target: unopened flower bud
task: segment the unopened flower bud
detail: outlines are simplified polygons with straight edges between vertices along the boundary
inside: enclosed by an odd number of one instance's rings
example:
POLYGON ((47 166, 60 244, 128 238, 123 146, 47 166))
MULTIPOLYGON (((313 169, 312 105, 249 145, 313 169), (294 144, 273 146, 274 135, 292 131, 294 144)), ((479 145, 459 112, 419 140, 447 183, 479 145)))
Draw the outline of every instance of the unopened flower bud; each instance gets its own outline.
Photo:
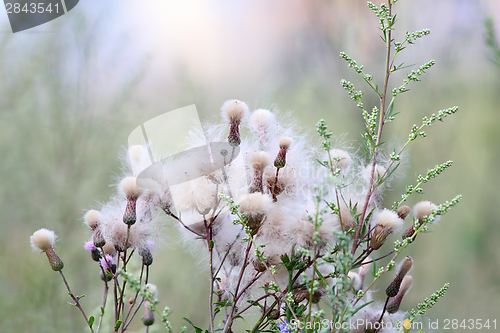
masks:
POLYGON ((100 260, 101 256, 100 251, 96 249, 91 251, 91 256, 94 261, 98 262, 100 260))
POLYGON ((412 282, 412 277, 410 276, 405 276, 401 284, 400 290, 399 291, 396 296, 391 299, 388 303, 387 308, 387 312, 393 314, 391 313, 396 313, 399 309, 400 305, 405 294, 408 291, 411 286, 412 282))
POLYGON ((140 250, 139 254, 142 258, 142 263, 146 266, 150 266, 153 262, 153 257, 151 251, 147 248, 140 250))
POLYGON ((150 308, 150 302, 146 300, 144 304, 145 305, 144 312, 144 313, 141 319, 142 319, 142 321, 145 326, 149 326, 153 325, 155 319, 154 316, 154 310, 153 312, 150 308))
POLYGON ((278 309, 275 309, 271 310, 268 314, 268 318, 271 319, 275 320, 279 318, 280 316, 280 311, 278 309))
POLYGON ((409 206, 404 205, 400 207, 399 208, 397 211, 398 216, 402 219, 404 219, 410 214, 410 210, 411 211, 409 206))
POLYGON ((264 272, 266 269, 266 265, 256 258, 255 257, 253 261, 252 259, 252 263, 255 270, 259 272, 264 272))
POLYGON ((404 239, 411 237, 412 237, 415 232, 415 229, 413 224, 412 224, 403 232, 402 237, 404 239))
POLYGON ((397 295, 400 289, 401 284, 405 276, 412 267, 413 265, 413 261, 411 257, 407 256, 403 261, 396 276, 392 282, 390 283, 386 289, 386 295, 389 297, 393 297, 397 295))

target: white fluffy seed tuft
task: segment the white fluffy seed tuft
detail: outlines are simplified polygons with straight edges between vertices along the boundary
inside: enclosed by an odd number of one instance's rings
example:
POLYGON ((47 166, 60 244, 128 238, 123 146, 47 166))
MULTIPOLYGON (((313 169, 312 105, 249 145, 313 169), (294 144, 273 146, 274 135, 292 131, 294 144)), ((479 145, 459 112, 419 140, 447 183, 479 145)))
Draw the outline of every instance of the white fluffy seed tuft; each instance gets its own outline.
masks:
POLYGON ((376 224, 381 226, 386 232, 391 233, 399 229, 403 226, 403 219, 399 218, 398 214, 388 209, 383 209, 383 210, 377 213, 374 218, 376 224))
POLYGON ((123 195, 128 199, 137 199, 143 192, 143 188, 139 187, 136 182, 136 178, 134 177, 125 177, 120 183, 119 188, 123 195))
POLYGON ((43 228, 36 231, 30 238, 30 242, 31 246, 34 251, 39 251, 44 252, 54 247, 55 242, 57 237, 53 231, 43 228))
POLYGON ((250 163, 252 168, 257 171, 263 171, 268 164, 269 166, 270 160, 269 154, 263 151, 255 151, 257 152, 253 152, 250 158, 250 163))
POLYGON ((291 137, 281 137, 279 141, 279 146, 280 148, 285 150, 289 149, 290 145, 292 144, 293 140, 291 137))
POLYGON ((243 118, 249 113, 249 109, 246 103, 235 99, 233 100, 229 100, 224 103, 221 109, 223 117, 227 119, 231 123, 240 123, 243 118))
MULTIPOLYGON (((423 217, 429 216, 431 212, 431 210, 436 210, 437 206, 433 203, 429 201, 419 201, 413 208, 413 213, 416 219, 419 220, 423 219, 423 217)), ((439 216, 435 216, 437 217, 433 221, 436 222, 439 216)))
POLYGON ((242 213, 249 214, 266 214, 269 210, 272 200, 269 195, 257 192, 249 194, 244 198, 240 204, 240 209, 242 213))
POLYGON ((338 149, 333 149, 331 150, 330 151, 330 157, 332 158, 332 162, 334 169, 340 168, 342 171, 346 171, 350 166, 352 162, 352 158, 351 157, 346 151, 338 149))
POLYGON ((84 216, 84 220, 87 225, 93 230, 99 226, 101 215, 100 217, 100 212, 96 210, 89 210, 84 216))
POLYGON ((147 148, 142 145, 132 145, 128 150, 128 156, 132 164, 133 163, 139 163, 141 162, 143 158, 147 157, 148 153, 147 148))
POLYGON ((268 110, 264 109, 257 109, 259 110, 254 111, 251 116, 251 125, 256 129, 264 129, 268 128, 275 119, 274 115, 268 110))
POLYGON ((373 179, 373 183, 377 183, 379 179, 381 179, 384 175, 386 171, 386 169, 382 166, 378 164, 375 165, 375 170, 372 175, 373 168, 371 163, 362 170, 362 177, 364 181, 368 184, 369 184, 371 179, 373 179))

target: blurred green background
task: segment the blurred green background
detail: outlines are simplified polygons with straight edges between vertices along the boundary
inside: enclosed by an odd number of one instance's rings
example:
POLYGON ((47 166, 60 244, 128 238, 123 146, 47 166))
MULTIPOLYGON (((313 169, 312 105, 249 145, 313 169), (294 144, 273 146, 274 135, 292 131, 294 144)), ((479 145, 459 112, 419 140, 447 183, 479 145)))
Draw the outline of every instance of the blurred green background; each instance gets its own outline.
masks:
MULTIPOLYGON (((350 55, 380 82, 384 47, 378 36, 377 20, 362 1, 231 1, 175 1, 80 2, 74 10, 51 23, 13 35, 4 14, 0 20, 0 157, 0 332, 85 332, 85 325, 78 311, 66 303, 70 300, 58 275, 51 271, 44 256, 31 253, 29 236, 42 226, 54 230, 60 237, 56 250, 65 262, 65 273, 75 293, 87 295, 81 303, 95 315, 100 303, 101 285, 95 265, 82 247, 89 235, 81 220, 86 209, 96 208, 114 193, 113 185, 121 173, 118 155, 124 151, 130 131, 153 116, 194 103, 203 119, 216 117, 224 100, 235 98, 246 101, 252 109, 273 106, 283 111, 291 110, 301 126, 309 131, 311 142, 317 142, 313 127, 320 118, 325 118, 338 140, 359 148, 363 124, 360 112, 338 84, 344 77, 366 91, 365 106, 378 103, 357 76, 337 56, 341 50, 350 55)), ((494 0, 429 1, 401 0, 394 6, 399 18, 394 37, 400 40, 406 30, 431 29, 432 34, 407 48, 399 59, 407 64, 420 64, 434 58, 438 64, 423 77, 423 82, 410 85, 411 91, 399 96, 395 105, 400 114, 386 129, 385 140, 397 146, 405 142, 412 124, 421 122, 421 117, 455 105, 460 106, 460 112, 427 130, 428 138, 416 140, 409 151, 405 175, 393 181, 385 196, 385 205, 390 207, 417 175, 452 158, 455 166, 424 186, 425 195, 410 197, 410 206, 423 198, 440 203, 462 193, 464 200, 425 235, 419 236, 406 252, 415 259, 413 288, 405 298, 402 307, 409 309, 449 281, 451 286, 446 296, 428 314, 432 318, 497 320, 500 326, 500 242, 499 201, 500 69, 489 60, 494 54, 485 44, 484 20, 492 15, 500 36, 500 4, 494 0)), ((175 332, 182 324, 183 315, 201 326, 206 324, 205 306, 208 295, 207 272, 182 244, 173 221, 165 221, 163 231, 165 243, 155 254, 151 282, 158 285, 161 306, 170 306, 175 332)), ((393 76, 397 86, 404 72, 393 76)), ((132 330, 144 331, 138 323, 132 330)))

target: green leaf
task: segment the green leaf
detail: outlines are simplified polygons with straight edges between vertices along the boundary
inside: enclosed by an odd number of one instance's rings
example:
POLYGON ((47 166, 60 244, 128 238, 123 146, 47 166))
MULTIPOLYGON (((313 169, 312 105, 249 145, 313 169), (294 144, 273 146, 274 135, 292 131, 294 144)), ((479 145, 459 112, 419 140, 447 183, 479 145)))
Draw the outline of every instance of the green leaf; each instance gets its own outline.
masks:
POLYGON ((114 328, 115 328, 116 331, 121 325, 122 323, 122 320, 118 320, 116 323, 114 328))
POLYGON ((195 330, 196 333, 203 333, 203 330, 200 328, 194 325, 188 318, 184 317, 181 318, 186 321, 191 325, 192 325, 195 330))
POLYGON ((370 301, 362 305, 355 310, 352 315, 356 314, 356 313, 364 307, 374 302, 375 302, 375 300, 371 300, 373 301, 370 301))
POLYGON ((399 163, 382 179, 380 179, 378 184, 376 185, 379 186, 391 176, 398 167, 399 167, 400 163, 399 163))
POLYGON ((80 300, 81 298, 85 297, 85 294, 83 294, 79 296, 76 296, 76 299, 80 300))
POLYGON ((94 316, 90 316, 88 322, 89 326, 92 326, 94 322, 95 319, 94 316))
POLYGON ((103 307, 100 307, 101 311, 101 314, 104 315, 105 311, 103 307))

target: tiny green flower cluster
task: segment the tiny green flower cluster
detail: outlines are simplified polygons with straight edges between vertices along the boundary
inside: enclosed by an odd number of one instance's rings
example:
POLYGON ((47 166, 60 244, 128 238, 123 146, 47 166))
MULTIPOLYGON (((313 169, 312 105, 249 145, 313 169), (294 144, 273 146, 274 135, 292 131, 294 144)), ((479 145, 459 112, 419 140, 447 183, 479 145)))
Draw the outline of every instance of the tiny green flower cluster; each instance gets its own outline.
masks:
POLYGON ((414 309, 410 310, 410 319, 409 317, 410 322, 413 322, 417 316, 422 315, 424 315, 428 309, 430 309, 436 304, 438 300, 444 296, 449 287, 449 283, 446 283, 442 288, 438 290, 429 297, 430 298, 425 298, 423 302, 417 304, 417 310, 414 309))

